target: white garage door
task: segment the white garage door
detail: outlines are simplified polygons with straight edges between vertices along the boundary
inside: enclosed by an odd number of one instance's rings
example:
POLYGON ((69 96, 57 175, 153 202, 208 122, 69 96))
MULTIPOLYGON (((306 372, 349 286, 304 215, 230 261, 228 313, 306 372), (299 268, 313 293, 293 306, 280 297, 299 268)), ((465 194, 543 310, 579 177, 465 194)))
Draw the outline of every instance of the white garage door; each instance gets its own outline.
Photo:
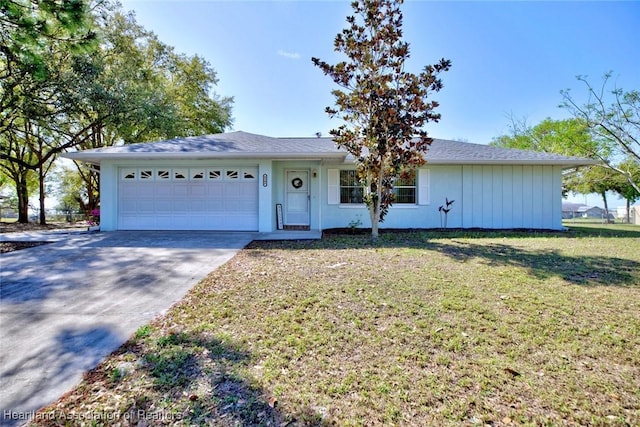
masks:
POLYGON ((207 230, 254 231, 258 230, 258 167, 232 167, 182 168, 156 167, 154 168, 124 168, 120 169, 118 216, 118 228, 124 230, 207 230))

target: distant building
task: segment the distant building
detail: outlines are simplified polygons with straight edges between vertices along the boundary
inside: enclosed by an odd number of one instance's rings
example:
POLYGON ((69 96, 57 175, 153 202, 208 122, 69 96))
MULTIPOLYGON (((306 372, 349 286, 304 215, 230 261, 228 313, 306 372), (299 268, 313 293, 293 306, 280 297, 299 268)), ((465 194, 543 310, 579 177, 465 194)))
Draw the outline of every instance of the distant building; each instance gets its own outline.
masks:
MULTIPOLYGON (((599 207, 595 206, 590 206, 583 204, 566 202, 562 202, 562 218, 565 219, 586 218, 599 219, 605 219, 605 210, 599 207)), ((614 219, 613 214, 609 213, 608 219, 614 219)))
MULTIPOLYGON (((631 206, 629 212, 629 223, 632 224, 640 225, 640 206, 631 206)), ((616 218, 626 223, 627 217, 627 210, 626 206, 621 206, 616 208, 616 218)))

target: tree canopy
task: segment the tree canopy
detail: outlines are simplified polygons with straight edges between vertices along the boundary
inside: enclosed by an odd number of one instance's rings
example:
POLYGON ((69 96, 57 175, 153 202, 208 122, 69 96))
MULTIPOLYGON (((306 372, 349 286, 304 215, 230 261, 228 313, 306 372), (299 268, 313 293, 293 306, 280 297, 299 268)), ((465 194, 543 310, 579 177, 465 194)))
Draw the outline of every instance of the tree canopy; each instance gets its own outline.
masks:
POLYGON ((342 88, 332 91, 337 106, 325 108, 330 117, 339 116, 345 123, 330 131, 338 146, 344 148, 355 157, 358 180, 364 189, 363 200, 369 210, 372 227, 372 239, 377 238, 379 222, 383 220, 394 200, 393 182, 425 162, 423 155, 432 141, 422 127, 428 122, 437 122, 441 115, 435 112, 438 105, 437 101, 427 99, 431 94, 440 90, 443 85, 438 75, 451 67, 451 61, 444 59, 433 65, 427 65, 418 75, 405 70, 406 61, 409 57, 409 44, 402 39, 402 28, 403 16, 400 9, 401 0, 357 0, 352 3, 354 14, 345 18, 349 26, 335 37, 334 50, 347 56, 347 60, 332 65, 315 57, 311 61, 342 88))
POLYGON ((604 74, 600 86, 593 86, 584 75, 576 78, 585 85, 587 93, 586 100, 578 101, 569 89, 561 91, 563 99, 561 106, 587 125, 594 138, 599 141, 600 145, 607 148, 607 156, 595 156, 605 165, 623 175, 634 189, 640 193, 640 182, 634 179, 632 170, 624 166, 634 163, 640 163, 640 93, 636 90, 626 91, 611 83, 612 72, 604 74), (626 158, 632 163, 619 163, 626 158))
POLYGON ((15 73, 27 73, 39 80, 45 80, 48 76, 49 69, 46 65, 46 61, 43 57, 52 44, 64 45, 64 50, 77 52, 88 51, 94 48, 98 37, 90 24, 91 19, 88 2, 83 0, 0 0, 0 24, 2 28, 0 35, 0 52, 4 68, 0 71, 0 82, 8 79, 15 73))
POLYGON ((595 193, 600 194, 607 209, 606 191, 614 191, 621 186, 620 181, 624 181, 625 185, 637 192, 636 186, 640 183, 636 172, 638 163, 632 158, 621 161, 618 151, 611 141, 594 134, 587 121, 580 117, 562 120, 554 120, 547 118, 535 126, 530 126, 523 120, 511 119, 510 133, 496 137, 492 140, 491 145, 507 148, 524 149, 565 155, 586 157, 600 162, 599 165, 586 167, 566 173, 563 182, 563 195, 568 192, 581 193, 595 193))
MULTIPOLYGON (((580 119, 554 120, 548 117, 535 126, 528 125, 525 120, 518 120, 512 117, 509 129, 509 134, 503 135, 493 138, 489 145, 502 147, 537 151, 572 156, 577 156, 593 158, 595 153, 603 149, 592 136, 586 123, 580 119)), ((608 155, 602 151, 601 155, 608 155)))
MULTIPOLYGON (((74 34, 95 35, 97 41, 91 50, 70 48, 71 38, 62 33, 54 36, 45 24, 22 28, 12 21, 1 20, 3 33, 34 34, 13 40, 16 49, 38 52, 38 67, 28 62, 16 62, 8 53, 0 64, 2 111, 0 119, 0 170, 14 182, 19 202, 19 221, 26 223, 29 191, 28 180, 36 174, 40 182, 41 223, 44 219, 45 178, 57 156, 66 151, 222 131, 231 124, 232 98, 218 96, 213 90, 218 81, 214 70, 204 58, 176 53, 172 47, 163 43, 136 22, 134 15, 122 13, 119 5, 105 1, 95 2, 89 14, 82 19, 83 30, 73 26, 74 34)), ((85 193, 89 199, 82 202, 89 212, 98 206, 97 175, 88 168, 78 164, 78 172, 88 187, 85 193)), ((84 1, 34 2, 46 12, 49 3, 77 7, 87 11, 84 1)), ((25 12, 28 8, 25 2, 8 2, 20 6, 16 10, 25 12)), ((66 23, 67 19, 63 12, 54 12, 66 23)))

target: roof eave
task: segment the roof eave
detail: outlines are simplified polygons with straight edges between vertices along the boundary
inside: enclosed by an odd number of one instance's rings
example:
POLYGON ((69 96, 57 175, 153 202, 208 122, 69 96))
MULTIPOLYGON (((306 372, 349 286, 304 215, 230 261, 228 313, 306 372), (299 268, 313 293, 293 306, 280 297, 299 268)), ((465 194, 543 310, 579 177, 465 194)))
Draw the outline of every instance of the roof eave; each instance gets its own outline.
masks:
POLYGON ((346 153, 337 152, 325 153, 282 152, 276 153, 263 152, 265 153, 221 152, 212 153, 208 152, 164 153, 160 152, 156 153, 107 153, 74 152, 61 154, 62 157, 87 163, 98 164, 106 160, 192 160, 215 159, 270 159, 285 160, 289 159, 294 160, 310 160, 333 159, 341 159, 346 157, 346 153))
POLYGON ((496 159, 472 159, 458 160, 436 159, 431 160, 427 158, 426 160, 426 164, 439 165, 510 165, 515 166, 519 165, 526 166, 532 166, 536 165, 541 166, 561 166, 564 168, 571 168, 581 166, 586 166, 599 163, 589 159, 578 159, 574 160, 564 159, 551 159, 527 160, 505 159, 500 160, 496 159))

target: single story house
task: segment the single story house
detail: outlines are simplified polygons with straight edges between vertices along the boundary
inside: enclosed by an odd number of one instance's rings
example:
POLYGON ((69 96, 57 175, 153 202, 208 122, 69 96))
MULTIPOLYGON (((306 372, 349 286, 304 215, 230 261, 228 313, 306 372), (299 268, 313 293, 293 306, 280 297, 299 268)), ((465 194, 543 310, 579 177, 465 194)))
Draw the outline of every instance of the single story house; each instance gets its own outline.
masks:
MULTIPOLYGON (((605 210, 597 206, 589 206, 584 204, 580 204, 565 202, 562 204, 563 216, 564 219, 584 218, 590 218, 605 219, 605 210)), ((613 215, 610 213, 609 215, 610 219, 613 219, 613 215)))
MULTIPOLYGON (((64 154, 67 158, 96 165, 100 169, 101 230, 227 230, 271 232, 281 229, 314 230, 347 227, 352 223, 370 227, 368 212, 362 202, 362 190, 356 182, 353 158, 344 150, 338 149, 331 138, 275 138, 238 131, 233 132, 95 149, 64 154)), ((593 163, 587 159, 446 140, 435 139, 426 155, 427 163, 408 179, 396 183, 396 200, 380 228, 441 228, 441 213, 438 208, 448 199, 455 200, 447 220, 449 228, 526 229, 562 229, 562 169, 593 163)))

